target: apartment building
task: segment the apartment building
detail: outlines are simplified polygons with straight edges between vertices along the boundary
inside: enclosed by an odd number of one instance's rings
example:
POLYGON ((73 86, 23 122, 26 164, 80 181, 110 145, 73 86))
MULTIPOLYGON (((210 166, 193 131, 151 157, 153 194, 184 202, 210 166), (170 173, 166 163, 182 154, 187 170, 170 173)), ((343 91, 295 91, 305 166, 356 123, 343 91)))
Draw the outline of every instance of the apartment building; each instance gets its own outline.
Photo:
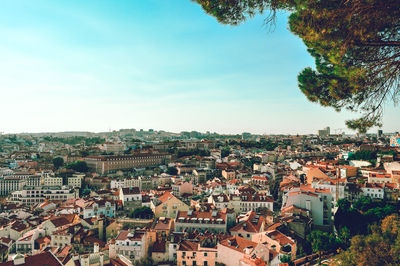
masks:
POLYGON ((210 195, 208 198, 208 203, 210 203, 214 205, 217 210, 221 210, 230 206, 229 201, 229 197, 225 194, 220 194, 216 195, 210 195))
POLYGON ((267 228, 267 231, 258 233, 253 235, 251 240, 258 243, 263 243, 270 249, 279 252, 281 256, 289 256, 292 258, 296 258, 297 246, 295 240, 279 231, 275 229, 269 230, 267 228))
POLYGON ((198 265, 201 266, 205 265, 210 266, 215 266, 217 255, 217 248, 203 247, 197 242, 187 240, 183 240, 180 244, 177 250, 177 266, 194 266, 198 265))
POLYGON ((310 211, 312 220, 314 225, 319 226, 331 226, 332 222, 332 193, 328 190, 322 190, 313 188, 310 186, 302 186, 298 188, 293 188, 283 195, 282 209, 292 206, 294 206, 305 209, 310 211))
POLYGON ((103 200, 93 200, 87 203, 87 204, 83 209, 83 217, 84 219, 93 217, 101 215, 103 215, 107 217, 115 217, 116 210, 116 206, 113 200, 107 200, 101 199, 103 200))
POLYGON ((344 178, 340 179, 331 179, 327 178, 329 179, 323 179, 312 183, 312 187, 321 190, 329 190, 331 193, 333 202, 337 202, 337 200, 345 198, 345 189, 347 182, 348 181, 344 178))
MULTIPOLYGON (((114 249, 116 254, 122 255, 129 259, 133 262, 142 258, 146 256, 145 232, 135 230, 131 231, 125 230, 120 231, 120 232, 115 240, 115 246, 111 245, 109 249, 114 249)), ((113 257, 113 252, 110 250, 110 257, 113 257)))
POLYGON ((142 206, 142 195, 138 187, 130 187, 128 188, 121 188, 119 194, 120 199, 125 209, 134 209, 142 206))
POLYGON ((81 188, 82 184, 82 180, 83 180, 85 175, 83 174, 73 174, 72 176, 67 178, 67 185, 71 187, 77 188, 81 188))
POLYGON ((222 177, 223 177, 228 180, 230 180, 235 179, 236 175, 236 172, 233 170, 229 170, 229 169, 227 170, 222 170, 222 177))
POLYGON ((269 184, 269 180, 267 176, 252 176, 251 180, 252 184, 257 185, 264 186, 268 186, 269 184))
POLYGON ((5 195, 9 195, 12 192, 21 190, 26 185, 26 181, 21 179, 17 177, 5 176, 7 177, 0 177, 0 195, 5 196, 5 195))
POLYGON ((63 178, 61 177, 50 176, 46 176, 44 179, 44 186, 62 186, 63 184, 63 178))
POLYGON ((190 210, 186 211, 178 211, 175 221, 175 228, 177 232, 192 231, 196 230, 202 232, 206 231, 218 233, 223 232, 224 234, 227 230, 227 214, 220 211, 215 210, 209 211, 205 211, 190 210))
POLYGON ((266 208, 271 211, 273 211, 273 204, 274 200, 266 195, 267 194, 259 193, 255 193, 253 194, 245 192, 241 192, 243 193, 230 195, 230 204, 229 206, 234 209, 236 213, 246 212, 251 211, 257 211, 261 208, 266 208))
POLYGON ((68 228, 70 227, 68 225, 63 227, 62 227, 57 230, 51 234, 51 243, 52 247, 57 247, 61 249, 67 246, 71 245, 74 231, 72 226, 72 230, 68 228))
POLYGON ((180 200, 169 192, 165 192, 163 195, 157 198, 152 199, 151 204, 150 202, 150 207, 155 215, 156 217, 160 217, 175 218, 179 210, 180 211, 187 211, 189 210, 189 206, 180 200))
POLYGON ((138 176, 140 177, 136 177, 121 179, 117 179, 111 180, 110 184, 110 188, 112 189, 117 188, 117 189, 131 187, 138 187, 141 191, 145 191, 153 189, 157 187, 159 179, 158 177, 148 177, 138 176))
POLYGON ((101 145, 100 144, 100 149, 108 153, 118 153, 124 151, 126 149, 126 145, 123 143, 115 143, 107 142, 101 145))
POLYGON ((38 238, 43 237, 45 236, 45 232, 44 230, 39 228, 35 228, 27 232, 18 239, 15 244, 16 246, 16 251, 20 253, 28 254, 32 254, 35 250, 35 242, 38 238))
POLYGON ((178 182, 174 184, 172 184, 172 192, 174 195, 179 197, 185 194, 193 194, 193 186, 191 182, 178 182))
POLYGON ((389 173, 379 174, 381 173, 369 173, 368 178, 368 183, 392 183, 393 179, 391 174, 389 173))
POLYGON ((31 205, 43 202, 45 200, 58 200, 65 201, 65 200, 77 198, 79 196, 79 192, 66 186, 48 186, 50 187, 45 186, 33 187, 25 186, 22 190, 16 191, 12 193, 11 199, 13 202, 20 203, 27 205, 31 205))
POLYGON ((368 197, 375 199, 383 199, 384 197, 384 190, 383 186, 380 185, 375 183, 365 183, 367 184, 363 184, 361 188, 363 195, 363 196, 368 197))
POLYGON ((241 219, 240 223, 233 227, 229 230, 231 234, 231 235, 245 238, 249 240, 252 240, 252 236, 260 232, 264 231, 265 225, 265 217, 258 215, 256 212, 250 211, 244 215, 241 219))
POLYGON ((246 264, 249 265, 266 265, 265 262, 269 262, 270 258, 270 250, 266 246, 261 243, 257 243, 247 239, 237 236, 233 236, 220 242, 217 246, 217 262, 220 263, 231 266, 237 266, 246 265, 241 262, 244 258, 251 259, 258 259, 259 264, 246 264))

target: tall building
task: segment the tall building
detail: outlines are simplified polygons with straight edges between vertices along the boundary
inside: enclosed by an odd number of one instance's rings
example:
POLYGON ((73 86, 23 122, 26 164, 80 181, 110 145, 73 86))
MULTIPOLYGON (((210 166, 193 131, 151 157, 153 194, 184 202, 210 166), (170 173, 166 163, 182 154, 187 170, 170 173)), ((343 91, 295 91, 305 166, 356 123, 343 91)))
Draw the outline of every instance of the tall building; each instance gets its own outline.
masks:
POLYGON ((326 137, 330 135, 330 127, 327 127, 321 130, 318 130, 318 136, 321 137, 326 137))
POLYGON ((26 181, 17 177, 0 177, 0 195, 3 195, 1 196, 7 195, 12 192, 20 190, 26 185, 26 181))

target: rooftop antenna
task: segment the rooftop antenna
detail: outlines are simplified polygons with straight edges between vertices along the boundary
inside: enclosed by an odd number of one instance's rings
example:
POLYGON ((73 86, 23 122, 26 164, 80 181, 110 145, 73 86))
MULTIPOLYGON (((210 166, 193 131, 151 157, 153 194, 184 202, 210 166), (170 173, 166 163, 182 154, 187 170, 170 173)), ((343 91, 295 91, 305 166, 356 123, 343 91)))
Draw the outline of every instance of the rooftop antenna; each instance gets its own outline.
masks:
POLYGON ((338 179, 336 183, 336 203, 339 199, 339 182, 341 178, 341 170, 339 165, 338 169, 338 173, 337 178, 338 179))

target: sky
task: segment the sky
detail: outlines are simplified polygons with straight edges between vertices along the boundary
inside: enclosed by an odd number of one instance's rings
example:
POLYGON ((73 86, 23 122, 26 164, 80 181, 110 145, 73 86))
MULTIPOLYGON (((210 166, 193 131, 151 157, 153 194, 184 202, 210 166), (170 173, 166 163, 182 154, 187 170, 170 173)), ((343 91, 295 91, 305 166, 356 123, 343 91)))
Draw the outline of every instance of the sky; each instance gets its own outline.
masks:
MULTIPOLYGON (((236 27, 220 24, 190 0, 105 1, 49 0, 2 0, 0 13, 0 132, 10 133, 29 132, 86 131, 98 132, 126 128, 165 130, 176 132, 190 130, 232 133, 250 132, 260 134, 309 134, 330 125, 332 133, 346 131, 344 121, 358 115, 353 113, 335 111, 307 101, 297 86, 297 74, 307 66, 313 66, 314 62, 300 39, 289 32, 287 22, 287 14, 279 14, 276 26, 272 31, 264 25, 263 16, 258 16, 236 27)), ((383 132, 399 131, 399 107, 387 105, 383 121, 383 132)))

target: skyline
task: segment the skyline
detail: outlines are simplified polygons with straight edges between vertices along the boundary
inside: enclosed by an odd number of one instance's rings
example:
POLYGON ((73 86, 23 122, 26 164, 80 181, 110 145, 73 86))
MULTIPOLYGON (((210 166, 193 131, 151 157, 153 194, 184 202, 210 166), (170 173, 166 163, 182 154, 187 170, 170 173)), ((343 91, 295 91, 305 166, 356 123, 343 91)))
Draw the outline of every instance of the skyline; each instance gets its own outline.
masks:
MULTIPOLYGON (((118 132, 122 130, 134 130, 137 132, 143 131, 146 132, 154 131, 155 132, 164 132, 170 134, 180 134, 183 132, 197 132, 203 134, 209 134, 226 135, 231 136, 240 135, 246 133, 250 133, 251 135, 255 135, 278 136, 280 135, 285 136, 294 136, 298 135, 302 136, 313 135, 318 135, 318 132, 313 132, 306 134, 302 134, 290 133, 286 134, 280 133, 273 134, 261 133, 253 133, 245 131, 236 133, 224 133, 213 131, 201 131, 191 130, 173 131, 169 131, 161 129, 153 128, 125 128, 113 129, 109 128, 108 131, 53 131, 31 132, 4 132, 0 131, 0 135, 22 135, 53 134, 71 134, 80 133, 101 134, 105 134, 109 133, 118 132)), ((343 134, 343 131, 337 131, 333 132, 331 128, 330 134, 331 136, 343 134)), ((382 133, 391 135, 395 134, 399 134, 399 131, 387 132, 383 131, 382 133)), ((354 136, 358 135, 356 131, 352 133, 345 133, 346 136, 354 136)), ((372 132, 370 131, 365 134, 368 135, 375 134, 378 132, 372 132)), ((327 127, 319 129, 322 130, 327 129, 325 128, 327 127)))
MULTIPOLYGON (((0 107, 0 130, 8 133, 31 132, 88 131, 99 132, 122 128, 151 128, 174 132, 195 130, 225 133, 292 134, 314 133, 328 125, 332 130, 345 127, 344 120, 356 117, 357 113, 343 112, 339 113, 307 101, 297 86, 297 75, 304 67, 314 66, 314 62, 299 38, 287 31, 287 14, 279 14, 275 30, 269 31, 263 24, 263 17, 258 16, 237 27, 218 24, 215 19, 205 14, 200 6, 189 1, 175 0, 161 2, 153 0, 137 3, 122 1, 115 5, 105 2, 51 1, 20 2, 4 1, 0 15, 0 32, 5 40, 0 45, 0 87, 4 98, 0 107)), ((398 110, 388 103, 383 120, 383 132, 397 132, 398 110)), ((375 128, 368 132, 377 132, 375 128)))

